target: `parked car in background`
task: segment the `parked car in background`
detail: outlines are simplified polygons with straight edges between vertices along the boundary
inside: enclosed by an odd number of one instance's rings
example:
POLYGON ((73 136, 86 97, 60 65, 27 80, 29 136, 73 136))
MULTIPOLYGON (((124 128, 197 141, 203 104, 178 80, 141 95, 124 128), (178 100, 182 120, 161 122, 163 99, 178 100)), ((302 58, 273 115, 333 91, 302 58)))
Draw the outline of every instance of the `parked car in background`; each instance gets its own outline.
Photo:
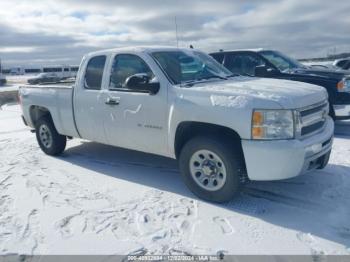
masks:
POLYGON ((233 73, 242 75, 269 78, 284 79, 303 82, 323 86, 327 90, 329 99, 330 109, 330 114, 334 120, 350 119, 350 78, 346 71, 339 71, 328 69, 322 69, 314 67, 308 67, 293 59, 277 51, 261 49, 251 49, 247 50, 222 51, 210 54, 217 60, 233 73))
POLYGON ((1 86, 5 84, 7 83, 5 82, 7 82, 5 77, 2 73, 2 69, 1 60, 0 61, 0 86, 1 86))
POLYGON ((307 67, 313 67, 321 69, 328 69, 337 70, 341 70, 341 69, 337 67, 332 64, 333 61, 321 61, 323 62, 317 61, 302 61, 304 62, 300 62, 307 67))
POLYGON ((347 58, 343 59, 338 59, 333 62, 333 66, 337 67, 344 70, 350 70, 350 58, 347 58))
POLYGON ((333 141, 334 123, 328 115, 327 92, 321 87, 305 83, 282 80, 233 76, 231 72, 218 63, 209 55, 193 49, 139 47, 107 50, 88 54, 84 57, 74 86, 55 85, 39 86, 24 86, 19 88, 19 97, 25 123, 35 130, 38 144, 47 155, 58 155, 64 151, 67 137, 78 137, 106 144, 178 159, 181 173, 186 184, 196 195, 207 200, 224 203, 234 197, 246 180, 277 180, 290 178, 314 169, 322 169, 327 165, 333 141))
POLYGON ((36 76, 28 79, 27 82, 30 84, 37 84, 50 83, 57 82, 61 80, 61 77, 59 77, 54 73, 41 73, 36 76))

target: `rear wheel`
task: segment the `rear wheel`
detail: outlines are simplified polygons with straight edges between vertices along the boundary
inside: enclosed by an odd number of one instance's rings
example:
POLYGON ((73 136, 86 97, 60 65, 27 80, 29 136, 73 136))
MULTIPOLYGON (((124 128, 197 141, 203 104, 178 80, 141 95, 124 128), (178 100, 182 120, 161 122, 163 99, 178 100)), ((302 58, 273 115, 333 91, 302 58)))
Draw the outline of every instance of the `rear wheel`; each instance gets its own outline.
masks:
POLYGON ((60 135, 57 131, 50 117, 42 117, 37 121, 36 126, 36 135, 38 143, 43 152, 44 152, 49 155, 57 155, 61 154, 64 150, 66 146, 66 136, 60 135))
POLYGON ((183 148, 181 152, 179 162, 181 173, 186 184, 193 193, 199 197, 209 201, 218 202, 225 202, 231 200, 239 191, 241 185, 240 180, 244 173, 244 164, 242 152, 233 146, 229 146, 223 141, 210 137, 198 137, 189 141, 183 148))

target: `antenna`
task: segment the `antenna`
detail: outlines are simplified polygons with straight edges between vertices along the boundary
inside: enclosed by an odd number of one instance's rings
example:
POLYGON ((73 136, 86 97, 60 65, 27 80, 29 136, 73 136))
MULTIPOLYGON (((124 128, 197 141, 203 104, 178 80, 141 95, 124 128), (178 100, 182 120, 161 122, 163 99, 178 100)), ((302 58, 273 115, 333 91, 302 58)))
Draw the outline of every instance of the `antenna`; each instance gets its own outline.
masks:
POLYGON ((177 22, 177 18, 175 15, 175 26, 176 40, 177 47, 179 47, 178 32, 177 22))

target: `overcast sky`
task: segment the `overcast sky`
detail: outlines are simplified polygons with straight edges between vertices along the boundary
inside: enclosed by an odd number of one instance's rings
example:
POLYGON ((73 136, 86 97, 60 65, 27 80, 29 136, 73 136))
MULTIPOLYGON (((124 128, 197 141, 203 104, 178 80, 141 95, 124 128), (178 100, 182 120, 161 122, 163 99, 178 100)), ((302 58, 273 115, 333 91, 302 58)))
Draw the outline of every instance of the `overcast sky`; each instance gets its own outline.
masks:
POLYGON ((179 46, 187 47, 191 44, 204 51, 215 51, 221 49, 230 49, 263 47, 277 49, 297 58, 321 56, 334 52, 350 51, 350 1, 306 0, 266 0, 262 1, 226 0, 146 0, 126 0, 122 1, 114 0, 54 0, 38 1, 0 0, 0 57, 5 65, 48 64, 78 64, 84 53, 95 50, 115 47, 135 45, 176 45, 175 15, 177 19, 179 46))

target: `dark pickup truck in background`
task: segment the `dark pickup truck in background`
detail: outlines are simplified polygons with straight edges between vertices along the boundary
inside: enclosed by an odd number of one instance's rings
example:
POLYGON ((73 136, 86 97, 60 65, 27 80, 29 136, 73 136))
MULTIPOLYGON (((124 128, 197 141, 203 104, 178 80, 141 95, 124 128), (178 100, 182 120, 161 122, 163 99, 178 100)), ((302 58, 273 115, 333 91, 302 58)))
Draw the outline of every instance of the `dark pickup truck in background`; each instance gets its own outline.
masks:
POLYGON ((277 51, 261 49, 251 49, 247 50, 221 51, 209 54, 213 57, 227 68, 233 73, 243 75, 270 78, 284 79, 304 82, 317 85, 322 86, 327 90, 329 96, 330 110, 330 114, 334 120, 339 120, 350 119, 350 75, 347 75, 348 72, 314 68, 308 67, 293 59, 277 51))

